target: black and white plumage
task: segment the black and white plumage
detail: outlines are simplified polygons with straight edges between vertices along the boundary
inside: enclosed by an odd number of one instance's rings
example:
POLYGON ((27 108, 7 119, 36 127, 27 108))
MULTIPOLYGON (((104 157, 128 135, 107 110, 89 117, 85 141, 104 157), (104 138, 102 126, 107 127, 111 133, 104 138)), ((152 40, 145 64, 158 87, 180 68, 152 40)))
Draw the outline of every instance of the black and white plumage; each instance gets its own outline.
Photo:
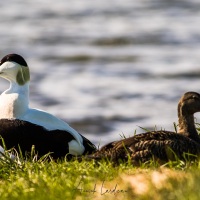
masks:
POLYGON ((193 114, 200 111, 200 94, 193 92, 186 92, 182 97, 179 102, 178 107, 179 129, 178 133, 163 130, 159 131, 153 131, 136 135, 132 137, 109 143, 96 152, 91 155, 86 156, 86 158, 91 159, 97 160, 106 159, 110 160, 116 163, 120 160, 126 163, 130 157, 133 164, 136 165, 154 159, 160 162, 166 162, 170 160, 175 160, 176 156, 180 159, 187 159, 189 154, 194 156, 193 158, 200 155, 200 139, 196 130, 194 122, 194 118, 193 114))
POLYGON ((52 151, 52 156, 56 158, 64 157, 66 154, 77 155, 81 155, 91 153, 97 149, 90 141, 80 134, 66 123, 65 122, 46 112, 38 109, 29 108, 29 85, 30 75, 28 66, 23 57, 17 54, 9 54, 2 58, 0 65, 0 77, 7 79, 10 83, 10 87, 0 95, 0 134, 4 140, 7 148, 16 148, 20 146, 22 153, 30 152, 32 145, 35 145, 35 148, 39 155, 43 155, 52 151))

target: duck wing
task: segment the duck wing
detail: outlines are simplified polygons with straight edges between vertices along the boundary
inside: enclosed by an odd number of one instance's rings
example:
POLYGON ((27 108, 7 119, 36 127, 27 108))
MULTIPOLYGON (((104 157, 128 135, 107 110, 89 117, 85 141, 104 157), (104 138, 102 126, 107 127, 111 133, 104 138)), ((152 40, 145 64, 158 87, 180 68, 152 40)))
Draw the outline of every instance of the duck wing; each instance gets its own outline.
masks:
POLYGON ((102 147, 100 150, 89 156, 89 158, 98 160, 101 159, 107 159, 117 163, 117 162, 121 160, 126 162, 130 158, 133 163, 145 162, 154 159, 161 161, 165 161, 174 160, 178 157, 180 159, 186 159, 186 154, 195 156, 199 155, 200 151, 200 145, 193 140, 183 135, 177 134, 173 132, 165 131, 152 131, 154 132, 149 132, 136 135, 135 136, 118 141, 112 142, 102 147))

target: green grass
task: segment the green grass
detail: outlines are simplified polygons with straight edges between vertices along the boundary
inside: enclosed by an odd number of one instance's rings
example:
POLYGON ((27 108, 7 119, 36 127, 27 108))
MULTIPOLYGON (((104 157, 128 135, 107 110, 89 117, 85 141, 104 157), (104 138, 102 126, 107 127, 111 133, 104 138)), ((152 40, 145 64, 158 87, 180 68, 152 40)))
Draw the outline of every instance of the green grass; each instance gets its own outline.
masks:
POLYGON ((170 162, 164 165, 160 166, 153 161, 149 163, 143 164, 139 167, 135 167, 130 164, 122 164, 118 166, 114 166, 108 162, 101 162, 97 165, 92 161, 85 161, 79 162, 76 160, 69 162, 65 160, 56 162, 48 160, 49 154, 38 160, 34 153, 34 148, 33 153, 25 160, 19 155, 18 160, 14 161, 10 160, 7 153, 5 157, 0 157, 0 200, 8 199, 11 200, 15 199, 26 200, 75 200, 73 199, 82 200, 94 199, 97 200, 123 200, 121 199, 130 200, 136 199, 139 200, 147 200, 151 199, 158 200, 175 200, 200 200, 200 192, 199 188, 200 182, 200 161, 186 163, 182 161, 170 162))
POLYGON ((200 162, 190 163, 185 163, 181 161, 170 163, 164 166, 159 166, 153 162, 141 165, 141 167, 134 167, 130 165, 121 164, 120 166, 114 166, 110 163, 106 162, 102 162, 97 165, 93 161, 88 162, 84 161, 80 163, 77 161, 73 161, 69 162, 65 161, 56 162, 43 159, 37 161, 33 156, 32 160, 22 160, 21 163, 13 162, 6 158, 1 159, 0 164, 0 194, 1 200, 6 199, 13 200, 11 199, 29 200, 33 199, 42 200, 83 199, 146 199, 179 199, 181 200, 200 199, 200 193, 199 189, 200 181, 200 162))

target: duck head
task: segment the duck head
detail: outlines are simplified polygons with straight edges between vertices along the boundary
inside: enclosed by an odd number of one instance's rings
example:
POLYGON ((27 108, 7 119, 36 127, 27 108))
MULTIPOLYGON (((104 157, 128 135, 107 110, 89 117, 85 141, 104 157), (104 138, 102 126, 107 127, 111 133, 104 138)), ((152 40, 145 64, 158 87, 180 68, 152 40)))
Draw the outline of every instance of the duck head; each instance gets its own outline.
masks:
POLYGON ((200 112, 200 94, 195 92, 188 92, 186 93, 182 96, 182 97, 179 102, 179 110, 181 110, 182 114, 187 115, 192 115, 197 112, 200 112))
POLYGON ((4 56, 0 62, 0 77, 4 78, 11 82, 17 83, 19 85, 23 85, 29 81, 30 79, 30 75, 28 66, 26 62, 23 57, 17 54, 9 54, 5 56, 4 56))

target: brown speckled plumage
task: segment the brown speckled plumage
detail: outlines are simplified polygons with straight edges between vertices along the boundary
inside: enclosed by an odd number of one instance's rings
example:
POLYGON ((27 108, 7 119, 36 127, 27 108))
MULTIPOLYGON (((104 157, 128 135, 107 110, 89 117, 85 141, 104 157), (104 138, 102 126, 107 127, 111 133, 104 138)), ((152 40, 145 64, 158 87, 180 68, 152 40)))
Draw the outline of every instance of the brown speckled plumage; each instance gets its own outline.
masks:
POLYGON ((136 135, 132 137, 109 143, 93 154, 88 156, 89 159, 93 159, 97 160, 102 159, 107 159, 112 161, 116 163, 120 160, 126 162, 130 156, 130 158, 133 164, 137 164, 141 162, 145 162, 154 159, 163 162, 174 160, 178 157, 180 159, 188 159, 189 153, 193 158, 200 155, 200 139, 197 132, 195 127, 193 114, 200 111, 200 94, 193 92, 186 92, 182 97, 179 102, 178 107, 179 129, 178 133, 167 131, 153 131, 136 135))

